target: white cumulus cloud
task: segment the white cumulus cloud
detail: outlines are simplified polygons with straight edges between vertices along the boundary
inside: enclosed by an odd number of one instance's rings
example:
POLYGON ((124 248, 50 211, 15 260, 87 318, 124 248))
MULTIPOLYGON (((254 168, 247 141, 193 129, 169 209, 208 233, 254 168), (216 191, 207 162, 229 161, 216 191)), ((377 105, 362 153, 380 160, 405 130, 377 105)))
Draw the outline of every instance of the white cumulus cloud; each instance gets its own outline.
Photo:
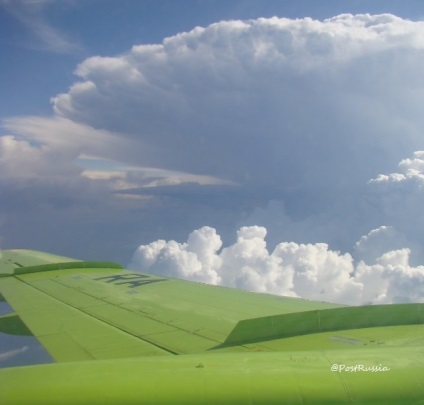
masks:
POLYGON ((134 254, 129 268, 156 274, 245 289, 251 291, 261 292, 355 305, 409 302, 424 302, 424 266, 411 267, 409 263, 409 249, 404 249, 389 251, 381 255, 373 265, 362 261, 355 263, 351 255, 333 251, 324 243, 310 244, 299 244, 292 242, 283 242, 277 245, 273 251, 269 251, 265 243, 266 228, 256 226, 239 228, 236 243, 220 250, 221 241, 214 228, 204 227, 191 233, 186 243, 168 242, 161 240, 145 245, 140 246, 134 254))
POLYGON ((213 228, 205 227, 190 234, 187 243, 180 244, 175 241, 169 241, 159 240, 146 246, 140 246, 134 254, 130 268, 138 267, 149 268, 153 272, 164 273, 173 277, 190 279, 213 284, 217 284, 221 281, 216 269, 221 266, 221 258, 216 254, 222 243, 220 237, 213 228))

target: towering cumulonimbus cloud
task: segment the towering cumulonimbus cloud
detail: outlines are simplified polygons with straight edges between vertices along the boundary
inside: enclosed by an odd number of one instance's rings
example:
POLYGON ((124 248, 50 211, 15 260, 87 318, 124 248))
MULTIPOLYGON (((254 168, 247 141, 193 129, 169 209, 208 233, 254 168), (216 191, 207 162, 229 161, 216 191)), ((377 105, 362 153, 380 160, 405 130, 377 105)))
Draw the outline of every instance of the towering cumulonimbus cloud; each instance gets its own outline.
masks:
POLYGON ((214 176, 242 184, 278 187, 331 187, 361 184, 420 147, 424 121, 419 107, 424 101, 424 91, 421 70, 424 59, 423 22, 413 22, 390 15, 355 15, 346 14, 325 20, 274 18, 243 21, 223 21, 164 39, 162 44, 136 45, 127 53, 112 57, 91 57, 80 64, 75 72, 79 79, 67 93, 59 94, 51 100, 56 114, 94 127, 120 133, 127 139, 136 139, 140 146, 127 152, 126 158, 156 167, 214 176))
POLYGON ((43 155, 43 159, 26 159, 25 166, 37 173, 40 165, 49 165, 52 171, 68 170, 80 153, 112 159, 134 166, 150 167, 218 178, 225 182, 250 187, 264 187, 281 190, 326 190, 332 192, 342 188, 354 188, 390 168, 405 156, 422 148, 424 121, 419 107, 424 101, 424 87, 421 70, 424 60, 423 22, 406 20, 392 15, 355 15, 345 14, 321 21, 311 19, 263 18, 246 21, 223 21, 166 38, 160 44, 134 45, 130 51, 114 56, 93 56, 83 61, 74 71, 78 79, 67 92, 52 97, 54 118, 15 117, 5 120, 5 126, 16 145, 14 149, 5 146, 5 162, 11 165, 14 159, 43 155), (22 140, 29 141, 25 150, 17 143, 22 140), (73 136, 78 127, 86 136, 73 136), (96 142, 89 141, 92 135, 97 137, 96 142))

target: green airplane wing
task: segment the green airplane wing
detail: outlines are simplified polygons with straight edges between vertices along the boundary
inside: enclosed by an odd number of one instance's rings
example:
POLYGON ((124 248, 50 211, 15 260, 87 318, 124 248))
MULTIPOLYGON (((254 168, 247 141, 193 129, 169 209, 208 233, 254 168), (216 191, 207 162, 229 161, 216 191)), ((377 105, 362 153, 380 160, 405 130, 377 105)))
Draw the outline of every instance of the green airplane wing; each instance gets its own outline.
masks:
POLYGON ((124 269, 115 263, 99 262, 85 262, 34 251, 9 250, 0 252, 0 300, 6 301, 15 312, 0 316, 0 332, 35 336, 55 360, 54 364, 0 369, 0 403, 88 403, 92 404, 135 403, 235 403, 252 404, 281 403, 424 404, 424 394, 424 304, 348 307, 328 303, 255 293, 158 276, 124 269), (24 380, 26 389, 18 389, 24 380))

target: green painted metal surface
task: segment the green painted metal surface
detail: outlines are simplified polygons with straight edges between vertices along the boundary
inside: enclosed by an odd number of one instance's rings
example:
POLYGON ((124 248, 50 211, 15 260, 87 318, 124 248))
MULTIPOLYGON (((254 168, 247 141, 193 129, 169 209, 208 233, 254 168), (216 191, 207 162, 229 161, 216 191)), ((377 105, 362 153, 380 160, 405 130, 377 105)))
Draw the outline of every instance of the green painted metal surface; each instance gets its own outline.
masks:
POLYGON ((71 258, 38 251, 29 250, 21 249, 13 249, 9 250, 0 250, 0 261, 1 267, 0 274, 8 269, 13 271, 14 268, 28 266, 43 265, 48 263, 69 262, 67 261, 79 262, 80 260, 75 259, 71 258))
POLYGON ((236 345, 274 339, 331 331, 337 331, 349 329, 368 328, 378 326, 411 325, 424 323, 424 304, 399 304, 395 305, 380 305, 330 309, 309 311, 265 317, 240 321, 226 339, 223 345, 236 345))
POLYGON ((32 266, 19 267, 14 269, 13 275, 21 275, 33 273, 37 273, 56 270, 73 269, 92 269, 99 268, 103 269, 107 268, 120 269, 124 268, 122 266, 113 262, 86 262, 82 261, 80 262, 71 261, 67 262, 52 263, 32 266))
POLYGON ((14 314, 7 314, 0 317, 0 332, 10 334, 12 335, 29 336, 32 334, 28 327, 25 324, 18 315, 14 314))
POLYGON ((178 280, 125 270, 111 263, 83 262, 38 252, 13 250, 0 252, 0 297, 7 301, 15 312, 0 317, 0 331, 25 335, 31 332, 56 360, 57 364, 0 369, 0 404, 176 404, 424 404, 424 320, 422 304, 360 307, 347 307, 326 303, 254 293, 178 280))
POLYGON ((58 404, 221 404, 312 404, 330 405, 353 404, 358 405, 383 404, 388 405, 413 404, 417 405, 424 396, 423 371, 424 354, 408 348, 403 348, 394 353, 390 350, 374 350, 366 354, 348 351, 335 353, 319 352, 228 354, 207 354, 141 359, 60 364, 0 370, 0 379, 2 386, 0 393, 0 402, 11 405, 28 403, 37 404, 53 403, 58 404), (331 371, 335 364, 361 365, 368 367, 384 365, 386 371, 373 372, 359 371, 331 371), (21 389, 23 383, 26 389, 21 389))
POLYGON ((15 278, 2 279, 0 287, 7 299, 19 316, 56 361, 67 361, 114 358, 147 355, 162 355, 167 353, 162 350, 114 326, 99 320, 38 290, 15 278))

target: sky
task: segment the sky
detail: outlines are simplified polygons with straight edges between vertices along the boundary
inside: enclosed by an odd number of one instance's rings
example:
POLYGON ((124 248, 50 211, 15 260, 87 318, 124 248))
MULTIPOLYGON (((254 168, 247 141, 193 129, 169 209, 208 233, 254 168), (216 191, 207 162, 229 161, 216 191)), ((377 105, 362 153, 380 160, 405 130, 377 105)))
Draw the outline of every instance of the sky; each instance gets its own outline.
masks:
POLYGON ((0 0, 0 91, 0 247, 34 249, 86 260, 112 260, 139 270, 251 290, 355 305, 424 301, 424 218, 422 212, 424 176, 424 120, 421 109, 424 101, 424 8, 421 0, 322 0, 265 1, 251 0, 186 0, 182 1, 106 0, 0 0))

